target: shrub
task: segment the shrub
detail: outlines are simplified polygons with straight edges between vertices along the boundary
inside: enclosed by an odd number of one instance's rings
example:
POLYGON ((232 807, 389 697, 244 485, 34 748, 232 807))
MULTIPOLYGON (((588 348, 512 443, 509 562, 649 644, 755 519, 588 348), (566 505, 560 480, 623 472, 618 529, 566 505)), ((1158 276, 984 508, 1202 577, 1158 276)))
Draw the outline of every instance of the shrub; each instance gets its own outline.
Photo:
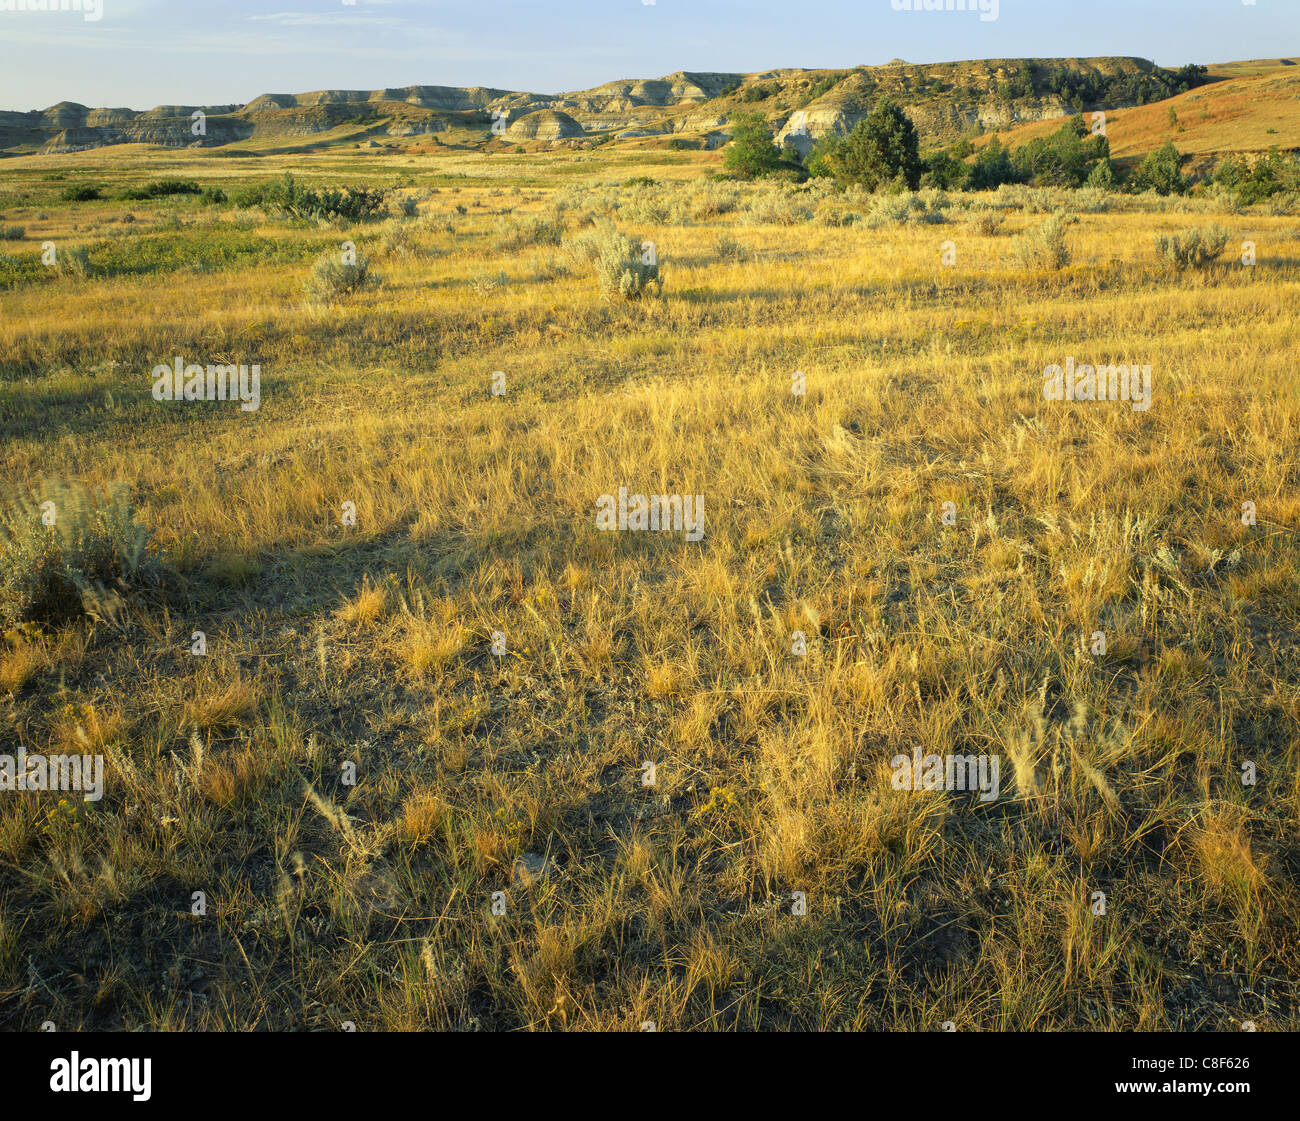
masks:
POLYGON ((336 302, 359 291, 364 288, 378 283, 378 279, 369 273, 369 260, 363 255, 357 255, 354 261, 343 259, 336 253, 329 253, 315 260, 306 288, 310 296, 315 300, 322 303, 336 302))
POLYGON ((483 296, 506 286, 508 282, 505 271, 499 271, 495 275, 481 269, 471 277, 471 284, 477 294, 483 296))
POLYGON ((692 201, 692 216, 697 219, 706 219, 727 214, 737 209, 740 202, 740 195, 738 191, 724 187, 715 183, 705 183, 696 191, 692 201))
POLYGON ((0 625, 8 626, 25 622, 59 622, 86 612, 110 617, 121 592, 159 573, 157 562, 145 556, 149 532, 135 520, 125 488, 113 488, 103 498, 57 483, 41 508, 27 502, 13 504, 0 515, 0 625), (43 513, 52 514, 54 525, 44 524, 43 513))
POLYGON ((906 223, 912 211, 912 197, 908 195, 882 195, 873 198, 866 219, 866 224, 871 230, 887 225, 906 223))
POLYGON ((975 190, 994 189, 1016 181, 1016 172, 1012 164, 1010 154, 995 134, 986 145, 979 149, 967 177, 965 184, 968 189, 975 190))
POLYGON ((313 220, 362 222, 386 216, 383 191, 360 188, 327 188, 320 190, 299 187, 289 172, 280 179, 268 183, 244 187, 233 196, 233 202, 240 208, 259 207, 265 210, 278 210, 292 217, 313 220))
POLYGON ((601 220, 588 229, 569 237, 564 238, 562 242, 562 250, 576 266, 583 266, 593 264, 599 254, 599 245, 601 238, 614 230, 612 224, 605 220, 601 220))
POLYGON ((101 191, 97 185, 84 184, 71 186, 63 190, 59 196, 62 201, 76 202, 97 200, 102 198, 101 191))
POLYGON ((1086 180, 1086 185, 1091 188, 1106 190, 1112 189, 1117 182, 1117 178, 1114 167, 1109 158, 1101 158, 1093 167, 1086 180))
POLYGON ((172 179, 162 179, 151 182, 140 187, 128 188, 119 194, 118 199, 132 201, 141 201, 184 194, 193 195, 200 195, 202 190, 198 182, 172 179))
POLYGON ((403 257, 414 254, 418 247, 417 243, 409 228, 404 226, 397 226, 387 231, 383 236, 380 242, 380 254, 386 257, 398 256, 403 257))
POLYGON ((1078 190, 1074 195, 1073 202, 1074 208, 1084 213, 1100 213, 1108 211, 1111 205, 1111 196, 1107 194, 1105 190, 1090 186, 1078 190))
POLYGON ((814 216, 812 209, 799 203, 787 193, 776 193, 762 195, 751 202, 747 209, 746 214, 750 221, 756 223, 789 226, 811 221, 814 216))
POLYGON ((1018 209, 1027 214, 1050 214, 1053 210, 1053 193, 1046 189, 1034 188, 1018 184, 1003 184, 996 191, 993 199, 994 205, 1002 209, 1018 209))
POLYGON ((0 240, 21 240, 25 235, 25 228, 17 225, 11 226, 0 226, 0 240))
POLYGON ((1188 180, 1181 174, 1181 158, 1172 141, 1166 143, 1158 150, 1148 154, 1133 178, 1133 187, 1139 191, 1154 190, 1160 195, 1185 194, 1189 186, 1188 180))
POLYGON ((200 202, 205 205, 222 205, 228 202, 228 198, 227 194, 222 188, 216 187, 204 188, 200 196, 200 202))
POLYGON ((1294 155, 1284 156, 1275 148, 1253 163, 1230 157, 1215 170, 1215 182, 1235 190, 1242 205, 1250 205, 1268 200, 1276 195, 1293 192, 1300 188, 1300 158, 1294 155))
POLYGON ((996 236, 1001 232, 1004 220, 997 212, 991 210, 979 212, 973 215, 970 221, 970 227, 973 232, 981 236, 989 237, 996 236))
POLYGON ((636 299, 653 289, 655 294, 662 293, 662 279, 658 263, 648 264, 643 257, 641 240, 619 232, 609 223, 603 223, 564 242, 564 250, 576 264, 594 265, 598 282, 606 298, 617 295, 627 299, 636 299))
POLYGON ((1060 216, 1055 216, 1016 239, 1013 245, 1013 258, 1022 267, 1028 269, 1060 269, 1069 264, 1071 258, 1065 236, 1065 223, 1060 216))
POLYGON ((1194 226, 1172 235, 1158 235, 1155 240, 1157 255, 1179 270, 1205 267, 1220 256, 1226 247, 1229 236, 1228 230, 1215 224, 1204 230, 1194 226))
POLYGON ((633 191, 630 197, 621 203, 618 208, 621 214, 631 221, 651 225, 663 225, 670 219, 670 206, 654 192, 640 187, 633 191))
POLYGON ((715 252, 721 260, 739 262, 747 259, 748 253, 745 247, 728 236, 724 235, 718 241, 715 246, 715 252))
POLYGON ((561 244, 564 234, 563 224, 556 220, 534 217, 515 222, 499 221, 497 228, 496 248, 501 251, 512 251, 531 246, 557 246, 561 244))

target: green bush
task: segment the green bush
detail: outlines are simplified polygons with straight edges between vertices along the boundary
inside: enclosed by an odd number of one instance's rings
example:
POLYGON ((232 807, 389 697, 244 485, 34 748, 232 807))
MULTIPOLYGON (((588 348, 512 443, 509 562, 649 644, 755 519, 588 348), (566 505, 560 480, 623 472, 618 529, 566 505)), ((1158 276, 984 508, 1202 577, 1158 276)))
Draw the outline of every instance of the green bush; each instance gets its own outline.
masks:
POLYGON ((1194 226, 1172 235, 1158 235, 1155 240, 1157 255, 1177 269, 1203 268, 1223 254, 1229 237, 1228 231, 1215 223, 1204 230, 1194 226))
POLYGON ((1269 200, 1275 196, 1300 190, 1300 157, 1283 155, 1275 148, 1266 155, 1258 159, 1252 164, 1243 159, 1229 157, 1216 170, 1213 181, 1235 191, 1241 205, 1251 205, 1269 200))
POLYGON ((179 195, 202 195, 202 189, 197 182, 173 179, 160 179, 146 184, 140 187, 128 188, 118 195, 119 199, 129 201, 142 201, 179 195))
POLYGON ((1190 184, 1181 171, 1181 158, 1173 142, 1166 142, 1159 150, 1149 153, 1133 177, 1132 186, 1139 191, 1153 190, 1162 196, 1187 193, 1190 184))
POLYGON ((200 196, 200 202, 205 205, 224 205, 228 200, 227 194, 222 188, 216 187, 204 188, 200 196))
POLYGON ((1086 183, 1088 187, 1106 190, 1112 189, 1117 181, 1114 166, 1109 158, 1101 158, 1094 166, 1086 179, 1086 183))
POLYGON ((76 202, 97 200, 102 198, 101 189, 96 185, 82 184, 84 185, 75 185, 64 189, 59 196, 62 201, 76 202))
POLYGON ((0 226, 0 240, 21 240, 25 235, 25 228, 17 225, 11 226, 0 226))
POLYGON ((56 483, 40 506, 29 502, 13 503, 0 514, 0 624, 6 627, 27 622, 49 623, 67 620, 85 612, 110 617, 120 593, 158 576, 160 569, 156 561, 146 555, 148 531, 136 521, 125 488, 113 488, 102 498, 56 483))
POLYGON ((291 217, 312 220, 362 222, 382 217, 386 214, 383 191, 364 188, 326 188, 319 190, 300 187, 289 172, 280 179, 258 185, 251 185, 236 192, 232 201, 240 208, 258 207, 270 211, 278 210, 291 217))

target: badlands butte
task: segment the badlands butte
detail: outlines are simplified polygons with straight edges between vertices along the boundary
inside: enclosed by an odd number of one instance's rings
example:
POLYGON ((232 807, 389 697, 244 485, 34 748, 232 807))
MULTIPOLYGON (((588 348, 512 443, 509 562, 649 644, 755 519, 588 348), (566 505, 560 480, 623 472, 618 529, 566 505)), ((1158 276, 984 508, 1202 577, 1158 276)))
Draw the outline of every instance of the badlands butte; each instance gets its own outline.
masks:
MULTIPOLYGON (((0 112, 0 155, 54 154, 125 144, 217 148, 243 144, 254 150, 350 145, 368 148, 581 148, 607 144, 711 150, 727 142, 729 121, 737 111, 761 111, 781 140, 803 149, 823 134, 846 134, 884 96, 903 104, 925 144, 937 147, 967 136, 1062 118, 1081 110, 1133 108, 1191 93, 1196 86, 1230 84, 1255 116, 1276 107, 1278 118, 1294 118, 1300 83, 1290 59, 1222 64, 1191 75, 1130 56, 1101 58, 988 60, 914 65, 904 61, 838 70, 781 69, 749 74, 679 72, 659 79, 614 81, 590 90, 548 95, 479 87, 416 86, 367 91, 327 90, 297 94, 264 94, 241 106, 166 105, 143 111, 121 108, 91 108, 66 101, 43 110, 0 112), (196 134, 197 111, 204 114, 202 133, 196 134)), ((1275 130, 1260 147, 1300 144, 1300 136, 1279 137, 1275 130)))

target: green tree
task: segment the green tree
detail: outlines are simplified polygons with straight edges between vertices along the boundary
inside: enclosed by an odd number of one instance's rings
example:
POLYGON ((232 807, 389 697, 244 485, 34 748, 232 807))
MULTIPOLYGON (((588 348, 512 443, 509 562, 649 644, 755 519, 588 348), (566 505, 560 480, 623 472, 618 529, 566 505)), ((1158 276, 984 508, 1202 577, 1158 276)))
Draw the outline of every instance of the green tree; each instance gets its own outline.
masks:
POLYGON ((968 175, 969 167, 962 160, 955 158, 948 152, 942 150, 930 154, 923 162, 925 170, 921 181, 923 186, 949 190, 960 188, 968 175))
POLYGON ((986 145, 978 151, 966 183, 967 189, 974 190, 982 190, 995 189, 1002 184, 1016 182, 1017 176, 1006 149, 995 134, 986 145))
POLYGON ((923 169, 916 130, 901 108, 886 98, 864 120, 860 121, 843 141, 826 155, 836 177, 846 182, 860 184, 870 191, 884 187, 904 187, 911 190, 917 189, 923 169))
POLYGON ((728 171, 746 178, 752 178, 772 173, 782 166, 782 154, 772 141, 772 136, 762 115, 758 113, 738 113, 733 116, 731 139, 724 155, 724 165, 728 171))
POLYGON ((1158 150, 1147 155, 1134 178, 1134 186, 1139 190, 1155 190, 1159 195, 1186 194, 1189 185, 1188 180, 1181 174, 1181 159, 1175 146, 1171 141, 1166 143, 1158 150))
POLYGON ((1086 181, 1087 186, 1107 190, 1112 189, 1116 182, 1114 168, 1109 158, 1101 158, 1095 164, 1086 181))

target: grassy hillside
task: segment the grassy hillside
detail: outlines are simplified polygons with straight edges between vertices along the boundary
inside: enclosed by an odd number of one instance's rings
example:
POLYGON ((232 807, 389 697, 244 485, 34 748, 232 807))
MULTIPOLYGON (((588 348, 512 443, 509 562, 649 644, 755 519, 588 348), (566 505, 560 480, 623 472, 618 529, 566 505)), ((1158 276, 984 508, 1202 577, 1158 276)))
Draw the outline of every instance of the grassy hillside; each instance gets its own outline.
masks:
POLYGON ((97 590, 88 614, 10 624, 0 655, 0 743, 105 756, 102 801, 24 791, 0 796, 0 1025, 125 1029, 626 1029, 838 1028, 1000 1030, 1295 1030, 1298 1016, 1300 402, 1293 367, 1300 219, 1288 212, 1215 214, 1207 202, 1028 191, 896 199, 705 180, 717 153, 558 152, 536 155, 338 153, 244 156, 123 149, 7 161, 0 170, 2 222, 25 228, 0 263, 0 459, 12 524, 39 529, 24 503, 53 502, 66 518, 120 483, 150 535, 148 577, 97 590), (68 182, 122 184, 175 175, 234 190, 291 168, 302 182, 382 185, 416 214, 343 229, 196 201, 61 203, 68 182), (657 248, 663 295, 606 299, 576 241, 606 221, 657 248), (1152 406, 1044 400, 1043 368, 1070 359, 1151 366, 1152 406), (183 361, 261 364, 261 406, 153 400, 153 366, 183 361), (704 534, 600 531, 598 504, 619 491, 704 496, 704 534), (1000 794, 896 789, 894 758, 917 750, 1000 758, 1000 794), (307 299, 311 261, 352 241, 383 281, 334 304, 307 299), (1229 252, 1209 268, 1176 273, 1155 256, 1154 236, 1217 221, 1230 229, 1229 252), (1016 263, 1017 241, 1058 210, 1072 261, 1059 271, 1016 263), (43 241, 87 250, 79 268, 36 264, 43 241))
MULTIPOLYGON (((1167 140, 1172 140, 1182 154, 1203 155, 1266 151, 1275 146, 1285 150, 1300 149, 1300 68, 1289 66, 1266 67, 1260 63, 1258 72, 1248 71, 1154 104, 1106 110, 1106 134, 1115 158, 1137 157, 1158 148, 1167 140)), ((996 133, 1002 141, 1013 146, 1054 131, 1060 122, 1032 122, 996 133)), ((1228 68, 1212 68, 1211 73, 1232 70, 1228 68)), ((977 142, 987 143, 989 136, 977 142)))

